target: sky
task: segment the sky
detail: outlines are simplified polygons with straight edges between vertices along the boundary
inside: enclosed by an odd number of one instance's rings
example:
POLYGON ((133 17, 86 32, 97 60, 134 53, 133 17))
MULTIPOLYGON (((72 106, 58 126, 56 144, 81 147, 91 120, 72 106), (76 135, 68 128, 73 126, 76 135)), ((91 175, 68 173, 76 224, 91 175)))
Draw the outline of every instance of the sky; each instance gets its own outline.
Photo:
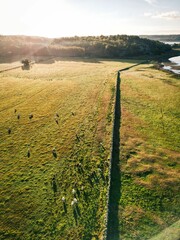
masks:
POLYGON ((57 37, 74 36, 107 35, 125 34, 130 35, 175 34, 180 34, 180 0, 27 0, 0 0, 0 35, 25 35, 51 37, 52 38, 57 37))

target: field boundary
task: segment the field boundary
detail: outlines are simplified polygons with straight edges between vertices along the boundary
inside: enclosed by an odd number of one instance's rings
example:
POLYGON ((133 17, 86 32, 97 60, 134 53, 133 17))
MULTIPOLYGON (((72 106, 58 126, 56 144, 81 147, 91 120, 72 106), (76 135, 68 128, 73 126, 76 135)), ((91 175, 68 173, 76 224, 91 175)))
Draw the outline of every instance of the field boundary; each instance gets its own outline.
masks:
POLYGON ((121 114, 121 87, 120 89, 121 80, 120 75, 122 71, 125 71, 142 64, 144 64, 150 62, 146 60, 136 64, 134 64, 126 68, 120 69, 117 73, 117 78, 115 88, 115 98, 113 114, 112 135, 110 154, 109 176, 109 180, 107 194, 107 205, 106 222, 104 238, 106 240, 118 240, 120 235, 119 230, 119 218, 118 216, 119 202, 121 195, 121 182, 120 159, 120 136, 121 114))
POLYGON ((15 69, 21 68, 23 65, 22 64, 14 67, 1 70, 0 69, 0 73, 1 73, 15 69))
MULTIPOLYGON (((1 73, 15 69, 21 68, 25 65, 22 64, 20 65, 19 65, 9 68, 0 70, 0 74, 1 73)), ((49 57, 51 58, 36 61, 32 61, 30 64, 30 65, 34 65, 34 64, 43 62, 48 61, 55 58, 56 57, 49 57)))
POLYGON ((111 144, 110 157, 109 176, 109 180, 107 198, 107 205, 106 226, 104 239, 109 240, 118 239, 116 235, 119 235, 118 228, 119 223, 117 213, 119 212, 117 211, 118 203, 117 201, 120 197, 120 170, 119 166, 120 136, 119 130, 120 128, 120 116, 121 112, 120 107, 120 85, 121 81, 120 76, 120 71, 117 72, 117 77, 115 91, 115 98, 113 116, 112 138, 111 144), (116 195, 115 197, 113 193, 115 189, 117 190, 116 195))
MULTIPOLYGON (((23 67, 23 64, 15 66, 14 67, 0 70, 0 74, 1 73, 15 69, 17 69, 23 67)), ((51 57, 47 59, 40 60, 31 62, 31 66, 32 65, 36 63, 40 63, 43 62, 56 58, 54 55, 53 57, 51 57)), ((119 70, 119 73, 121 71, 125 71, 130 69, 130 68, 138 65, 142 63, 138 63, 139 64, 136 64, 132 66, 119 70)), ((146 62, 141 62, 143 63, 147 63, 149 61, 144 61, 146 62)))

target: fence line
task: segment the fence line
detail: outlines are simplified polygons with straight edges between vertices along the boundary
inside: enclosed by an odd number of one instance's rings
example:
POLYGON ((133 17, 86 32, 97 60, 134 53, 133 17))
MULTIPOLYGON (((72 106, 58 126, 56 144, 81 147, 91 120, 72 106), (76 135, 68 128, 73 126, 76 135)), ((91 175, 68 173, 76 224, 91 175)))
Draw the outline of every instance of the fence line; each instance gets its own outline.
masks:
MULTIPOLYGON (((0 74, 1 73, 15 69, 21 68, 25 65, 23 64, 22 64, 9 68, 0 70, 0 74)), ((31 62, 30 65, 34 65, 32 64, 44 62, 55 58, 54 56, 52 57, 51 57, 47 59, 38 60, 34 61, 31 62)))
POLYGON ((0 69, 0 73, 1 73, 15 69, 22 67, 23 65, 22 64, 14 67, 1 70, 0 69))
POLYGON ((137 64, 134 64, 129 67, 121 69, 117 72, 117 78, 115 90, 115 99, 113 115, 112 137, 111 144, 110 154, 109 177, 109 181, 107 193, 107 210, 105 222, 106 226, 105 225, 104 240, 120 240, 119 223, 118 211, 119 207, 119 202, 121 194, 121 183, 120 160, 120 135, 121 113, 121 91, 120 86, 121 82, 120 73, 138 65, 148 63, 148 61, 144 61, 137 64))
POLYGON ((112 131, 111 152, 110 156, 109 177, 108 191, 107 198, 107 205, 106 226, 104 239, 108 240, 119 239, 117 238, 113 238, 117 236, 118 232, 118 218, 117 213, 118 211, 114 212, 114 209, 117 210, 118 204, 116 200, 120 197, 120 178, 119 173, 120 175, 120 170, 118 166, 119 162, 119 143, 120 139, 119 135, 120 121, 120 80, 121 82, 120 75, 120 71, 118 71, 117 76, 117 78, 115 90, 115 99, 113 115, 113 126, 112 131), (115 187, 117 190, 116 196, 112 194, 115 187), (115 197, 115 198, 113 201, 114 196, 115 197), (112 219, 112 215, 114 215, 113 217, 112 219))

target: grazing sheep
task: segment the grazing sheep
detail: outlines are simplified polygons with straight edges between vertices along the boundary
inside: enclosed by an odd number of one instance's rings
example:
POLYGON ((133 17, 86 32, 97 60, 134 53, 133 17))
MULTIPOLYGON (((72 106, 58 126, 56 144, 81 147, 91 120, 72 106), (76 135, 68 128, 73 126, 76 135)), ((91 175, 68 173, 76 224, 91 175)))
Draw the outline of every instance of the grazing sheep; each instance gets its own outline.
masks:
POLYGON ((11 128, 8 129, 8 134, 11 134, 11 128))
POLYGON ((52 151, 53 156, 56 158, 57 158, 57 155, 55 147, 54 147, 52 151))
POLYGON ((74 116, 76 114, 73 112, 70 113, 74 116))
POLYGON ((83 173, 83 171, 82 164, 80 163, 78 163, 74 166, 76 166, 79 173, 83 173))
POLYGON ((30 156, 30 149, 28 149, 27 154, 28 159, 30 156))
POLYGON ((58 119, 55 119, 56 124, 58 125, 59 123, 58 119))
POLYGON ((18 121, 20 118, 20 114, 18 114, 17 117, 18 121))
POLYGON ((75 197, 71 203, 71 206, 75 206, 78 202, 78 201, 75 197))
POLYGON ((80 163, 78 163, 74 165, 78 168, 78 170, 82 168, 82 164, 80 163))
POLYGON ((77 166, 79 168, 83 167, 82 166, 82 164, 81 163, 77 163, 76 167, 77 166))
POLYGON ((65 197, 62 197, 63 206, 65 214, 66 213, 67 213, 66 201, 65 197))
POLYGON ((56 114, 56 115, 59 119, 59 114, 57 113, 56 114))
POLYGON ((14 113, 18 112, 17 111, 17 109, 14 109, 14 113))
POLYGON ((75 195, 76 194, 76 190, 74 189, 72 189, 72 194, 75 195))
POLYGON ((71 206, 74 206, 74 201, 72 201, 71 204, 71 206))
POLYGON ((54 195, 57 191, 57 185, 56 181, 55 176, 52 178, 52 182, 51 185, 52 183, 52 188, 54 192, 54 195))
POLYGON ((79 142, 80 141, 80 137, 76 134, 76 138, 79 142))
POLYGON ((76 205, 78 202, 78 201, 75 197, 73 200, 76 205))
POLYGON ((33 118, 33 114, 29 114, 29 119, 32 119, 33 118))

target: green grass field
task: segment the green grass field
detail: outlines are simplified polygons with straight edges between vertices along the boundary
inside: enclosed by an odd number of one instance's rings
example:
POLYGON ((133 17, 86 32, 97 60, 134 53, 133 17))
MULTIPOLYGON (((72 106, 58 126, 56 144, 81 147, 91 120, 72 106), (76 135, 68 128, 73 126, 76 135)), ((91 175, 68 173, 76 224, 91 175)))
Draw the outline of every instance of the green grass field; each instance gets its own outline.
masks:
POLYGON ((0 96, 0 116, 1 182, 1 239, 102 239, 105 225, 107 194, 109 158, 112 127, 112 117, 114 98, 114 92, 117 69, 133 64, 133 62, 108 61, 81 59, 52 59, 41 64, 35 64, 29 71, 23 71, 19 69, 1 73, 0 78, 1 91, 0 96), (78 200, 78 204, 71 205, 74 198, 78 200), (29 119, 29 114, 33 114, 33 118, 29 119), (74 188, 75 194, 71 193, 74 188), (65 202, 61 201, 64 196, 65 202))
POLYGON ((179 142, 180 136, 179 132, 180 102, 180 90, 179 79, 173 75, 165 72, 154 69, 152 65, 143 64, 131 69, 121 74, 122 81, 121 88, 122 121, 121 130, 121 198, 119 208, 120 229, 121 239, 148 239, 157 234, 170 225, 179 220, 180 212, 179 202, 180 198, 179 193, 179 184, 180 180, 179 176, 179 159, 180 155, 179 142))
MULTIPOLYGON (((129 60, 75 59, 62 59, 58 58, 36 64, 28 71, 17 69, 6 72, 0 74, 0 130, 1 192, 0 239, 20 240, 45 239, 53 240, 80 239, 84 240, 97 239, 103 239, 107 206, 107 196, 109 161, 112 133, 112 117, 114 105, 115 86, 118 70, 136 64, 136 60, 129 60), (28 118, 33 113, 33 119, 28 118)), ((179 220, 179 193, 178 189, 179 177, 178 173, 179 149, 178 119, 179 113, 179 80, 172 75, 155 69, 149 64, 143 64, 121 73, 121 144, 120 151, 121 199, 119 199, 119 212, 120 234, 122 240, 139 239, 148 239, 175 222, 179 220)), ((14 65, 7 63, 6 67, 14 65)), ((6 66, 1 64, 0 69, 6 66)))

